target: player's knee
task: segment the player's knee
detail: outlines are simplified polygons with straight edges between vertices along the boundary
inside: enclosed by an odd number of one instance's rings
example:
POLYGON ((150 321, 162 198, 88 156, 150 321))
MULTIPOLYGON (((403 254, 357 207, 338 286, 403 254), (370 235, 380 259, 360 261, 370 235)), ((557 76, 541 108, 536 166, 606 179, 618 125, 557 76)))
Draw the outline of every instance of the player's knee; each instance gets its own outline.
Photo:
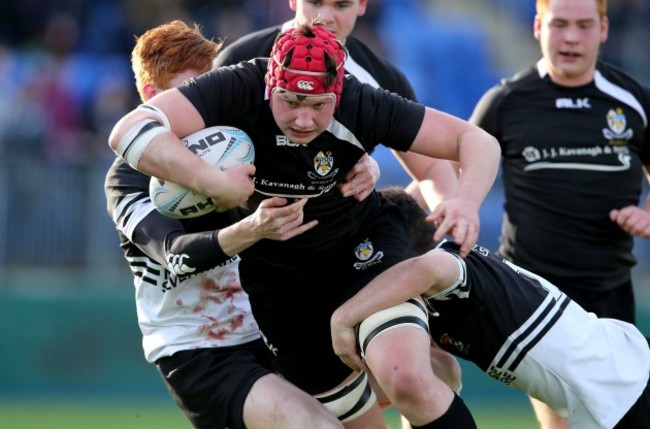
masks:
POLYGON ((252 429, 256 428, 279 427, 290 429, 302 429, 306 427, 317 429, 343 429, 343 424, 317 400, 294 385, 274 374, 267 374, 256 381, 246 398, 243 412, 244 422, 247 427, 252 429))
POLYGON ((412 371, 396 371, 387 382, 387 388, 390 392, 390 396, 397 407, 400 408, 400 404, 413 404, 426 403, 428 399, 426 395, 427 395, 429 389, 422 385, 423 382, 421 374, 416 373, 412 371))
POLYGON ((433 342, 430 351, 430 355, 432 368, 437 377, 450 387, 455 392, 459 394, 462 387, 462 379, 461 366, 456 358, 449 353, 441 349, 433 342))

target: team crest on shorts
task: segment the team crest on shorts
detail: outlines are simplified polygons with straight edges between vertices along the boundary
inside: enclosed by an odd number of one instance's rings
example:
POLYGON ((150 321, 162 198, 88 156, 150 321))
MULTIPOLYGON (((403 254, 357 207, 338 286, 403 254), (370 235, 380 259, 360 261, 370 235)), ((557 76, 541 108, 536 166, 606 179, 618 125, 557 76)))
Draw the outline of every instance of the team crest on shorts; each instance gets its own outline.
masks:
POLYGON ((383 256, 383 252, 379 251, 375 253, 374 248, 372 242, 368 239, 366 239, 357 246, 354 250, 355 256, 362 262, 358 262, 354 264, 354 268, 358 270, 363 270, 371 266, 381 262, 383 256))

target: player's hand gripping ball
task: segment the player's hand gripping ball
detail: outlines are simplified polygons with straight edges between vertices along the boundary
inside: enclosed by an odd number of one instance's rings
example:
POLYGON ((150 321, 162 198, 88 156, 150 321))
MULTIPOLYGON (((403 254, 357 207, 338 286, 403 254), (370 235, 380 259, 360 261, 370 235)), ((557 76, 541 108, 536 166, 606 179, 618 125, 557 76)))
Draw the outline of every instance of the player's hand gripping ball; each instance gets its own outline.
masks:
MULTIPOLYGON (((237 128, 226 126, 215 126, 200 130, 183 138, 183 143, 194 153, 205 161, 218 168, 225 169, 243 163, 253 164, 255 155, 253 142, 245 132, 237 128)), ((214 210, 215 206, 210 198, 169 181, 151 177, 149 191, 150 197, 157 210, 164 215, 173 218, 181 219, 198 217, 214 210)))

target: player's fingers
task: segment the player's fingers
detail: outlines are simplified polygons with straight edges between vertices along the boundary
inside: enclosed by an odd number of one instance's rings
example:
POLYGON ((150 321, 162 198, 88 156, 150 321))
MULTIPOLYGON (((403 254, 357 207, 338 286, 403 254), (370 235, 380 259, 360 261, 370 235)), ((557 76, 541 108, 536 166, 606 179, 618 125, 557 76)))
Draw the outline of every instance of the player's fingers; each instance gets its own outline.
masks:
POLYGON ((468 253, 467 249, 468 245, 466 242, 467 232, 467 223, 463 221, 458 221, 453 227, 450 234, 455 243, 460 246, 460 252, 463 257, 468 253))
POLYGON ((356 163, 350 170, 347 174, 344 179, 344 184, 353 181, 355 176, 361 171, 361 167, 359 163, 356 163))
POLYGON ((650 229, 650 218, 646 215, 642 214, 639 210, 636 214, 630 216, 626 220, 623 229, 630 234, 637 236, 643 237, 647 237, 650 229))
POLYGON ((476 243, 478 239, 478 229, 472 223, 468 223, 464 229, 466 233, 457 239, 456 243, 460 244, 460 252, 462 257, 467 256, 472 249, 476 243))
POLYGON ((345 353, 341 355, 339 355, 339 356, 342 361, 353 370, 361 370, 362 366, 360 363, 360 358, 359 360, 356 356, 345 353))
POLYGON ((445 235, 449 235, 453 237, 452 232, 453 232, 454 222, 450 218, 444 217, 439 217, 435 219, 436 227, 436 231, 434 235, 434 240, 439 241, 443 239, 445 235))
POLYGON ((288 201, 286 198, 276 197, 265 199, 260 202, 259 207, 265 208, 278 207, 284 206, 286 205, 288 201))
POLYGON ((455 219, 452 219, 448 214, 448 210, 446 206, 442 203, 437 205, 431 213, 426 217, 427 221, 432 222, 436 227, 436 231, 434 235, 434 240, 438 241, 442 240, 446 234, 452 235, 451 234, 455 223, 455 219))
POLYGON ((305 232, 314 227, 318 224, 318 220, 313 220, 313 221, 291 228, 279 235, 278 239, 281 241, 284 241, 299 235, 305 232))
POLYGON ((361 200, 368 196, 374 188, 375 182, 371 173, 365 170, 361 170, 360 172, 349 178, 349 180, 339 186, 340 191, 344 197, 353 197, 358 200, 361 200))
POLYGON ((340 185, 340 189, 339 189, 341 193, 344 197, 350 197, 356 195, 358 186, 355 179, 357 177, 355 176, 348 181, 340 185))
POLYGON ((612 210, 610 213, 611 220, 617 224, 622 229, 629 234, 642 237, 648 237, 650 228, 650 213, 646 212, 646 211, 635 206, 630 206, 617 210, 612 210))
POLYGON ((370 195, 372 191, 372 188, 371 188, 358 193, 355 196, 354 194, 354 198, 358 201, 362 201, 370 195))
POLYGON ((280 219, 282 227, 282 231, 285 232, 290 231, 301 226, 304 220, 303 212, 296 212, 298 213, 293 213, 280 219))

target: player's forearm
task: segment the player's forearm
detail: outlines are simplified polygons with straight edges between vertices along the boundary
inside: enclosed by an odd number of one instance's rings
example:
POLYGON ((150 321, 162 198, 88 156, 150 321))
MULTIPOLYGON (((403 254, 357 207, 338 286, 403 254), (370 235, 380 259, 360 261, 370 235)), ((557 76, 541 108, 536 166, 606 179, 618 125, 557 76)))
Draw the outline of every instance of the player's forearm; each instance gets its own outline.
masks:
POLYGON ((228 254, 222 249, 214 231, 206 231, 195 233, 170 234, 165 241, 164 245, 166 250, 167 268, 179 275, 192 274, 205 271, 212 268, 235 255, 228 254), (181 266, 191 267, 191 270, 183 271, 179 269, 181 266))
POLYGON ((459 140, 459 169, 460 173, 457 194, 459 198, 473 201, 480 205, 484 200, 492 186, 497 176, 501 154, 500 148, 498 142, 491 136, 477 127, 476 129, 463 134, 459 140))
POLYGON ((473 202, 478 206, 484 199, 496 178, 500 159, 500 148, 496 139, 480 128, 456 117, 427 107, 422 125, 411 147, 410 151, 436 158, 458 162, 458 168, 460 176, 456 197, 465 200, 473 202))
MULTIPOLYGON (((167 117, 149 113, 147 109, 138 108, 127 115, 116 124, 109 138, 109 146, 132 167, 145 174, 173 182, 183 187, 191 189, 201 194, 213 197, 231 197, 233 183, 223 171, 204 161, 189 150, 170 128, 157 121, 161 120, 167 124, 167 117)), ((232 207, 232 203, 225 207, 217 206, 222 210, 232 207)))
POLYGON ((257 231, 254 225, 254 222, 251 222, 251 215, 219 231, 218 240, 221 247, 225 253, 232 256, 245 250, 253 245, 263 238, 257 231))
POLYGON ((458 177, 456 176, 450 177, 448 173, 441 174, 432 174, 433 179, 419 180, 418 185, 419 191, 426 206, 425 208, 432 211, 440 202, 453 197, 457 194, 458 182, 458 177))
POLYGON ((204 161, 193 153, 174 135, 169 132, 158 137, 143 154, 138 165, 138 170, 146 174, 171 181, 186 188, 192 189, 201 194, 211 196, 227 193, 223 185, 229 182, 225 173, 204 161))
POLYGON ((404 261, 383 272, 351 298, 343 304, 333 313, 332 322, 348 326, 355 326, 373 313, 402 303, 415 296, 419 295, 428 289, 427 275, 420 270, 420 262, 417 258, 404 261))

